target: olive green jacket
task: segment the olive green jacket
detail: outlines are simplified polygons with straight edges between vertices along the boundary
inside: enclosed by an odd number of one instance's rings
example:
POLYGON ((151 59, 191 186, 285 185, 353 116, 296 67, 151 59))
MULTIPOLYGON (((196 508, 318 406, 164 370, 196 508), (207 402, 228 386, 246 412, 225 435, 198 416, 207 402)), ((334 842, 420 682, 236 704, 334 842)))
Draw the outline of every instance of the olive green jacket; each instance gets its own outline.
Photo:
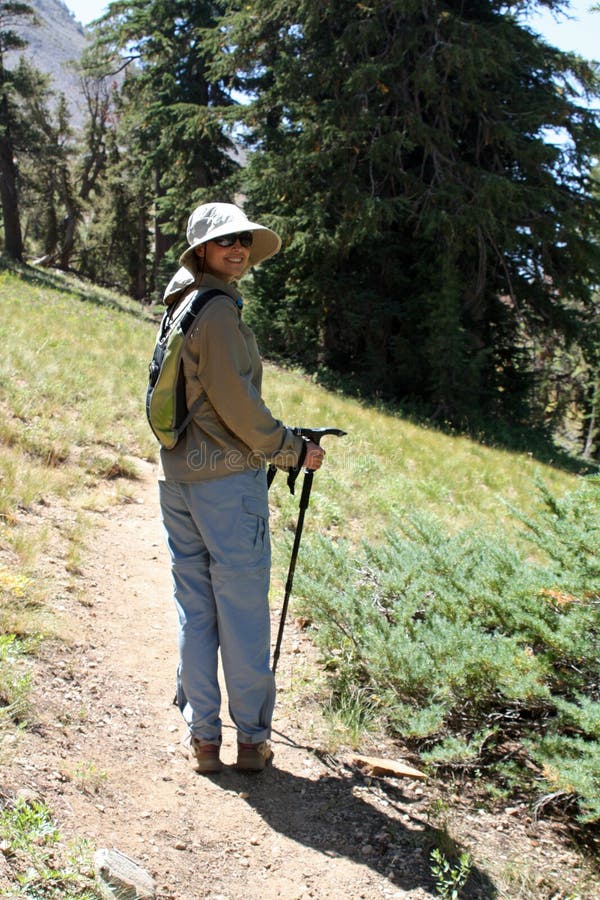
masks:
POLYGON ((262 365, 254 334, 241 317, 242 300, 235 287, 207 274, 200 282, 192 277, 187 269, 180 269, 165 291, 165 303, 181 302, 194 287, 218 288, 223 294, 210 299, 200 313, 187 338, 182 357, 188 409, 195 408, 194 416, 176 447, 171 450, 160 449, 161 478, 183 482, 203 481, 262 467, 269 461, 284 469, 297 465, 303 448, 303 440, 273 416, 261 397, 262 365))

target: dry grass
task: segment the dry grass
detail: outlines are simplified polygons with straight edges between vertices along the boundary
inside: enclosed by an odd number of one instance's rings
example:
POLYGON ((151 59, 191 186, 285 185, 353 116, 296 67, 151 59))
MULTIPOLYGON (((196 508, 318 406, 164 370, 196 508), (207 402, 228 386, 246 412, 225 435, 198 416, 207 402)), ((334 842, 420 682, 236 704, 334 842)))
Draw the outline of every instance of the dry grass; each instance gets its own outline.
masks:
MULTIPOLYGON (((463 436, 451 436, 436 429, 422 426, 324 390, 304 375, 285 372, 268 365, 265 375, 264 395, 274 414, 293 425, 338 427, 348 432, 344 438, 326 437, 322 442, 328 453, 325 465, 315 478, 311 503, 310 522, 316 527, 350 538, 378 539, 396 516, 422 507, 440 518, 453 530, 469 527, 515 527, 514 519, 508 515, 504 500, 524 510, 530 509, 533 497, 532 484, 537 472, 553 491, 560 493, 574 486, 575 477, 561 469, 539 463, 532 455, 491 448, 463 436)), ((281 510, 284 522, 293 520, 296 501, 286 498, 287 489, 282 478, 272 496, 273 503, 281 510)))

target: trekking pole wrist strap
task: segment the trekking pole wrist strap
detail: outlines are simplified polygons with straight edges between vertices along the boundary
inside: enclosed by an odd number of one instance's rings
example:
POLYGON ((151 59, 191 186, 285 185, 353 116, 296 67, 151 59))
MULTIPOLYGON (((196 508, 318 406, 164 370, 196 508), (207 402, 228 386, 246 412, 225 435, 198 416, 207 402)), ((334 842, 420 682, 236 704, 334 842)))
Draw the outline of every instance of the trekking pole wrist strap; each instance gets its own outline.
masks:
MULTIPOLYGON (((300 451, 296 466, 288 468, 288 473, 287 484, 291 494, 294 495, 295 491, 295 483, 304 463, 307 452, 307 446, 308 442, 307 439, 303 438, 302 447, 300 451)), ((294 429, 294 433, 298 433, 296 429, 294 429)))

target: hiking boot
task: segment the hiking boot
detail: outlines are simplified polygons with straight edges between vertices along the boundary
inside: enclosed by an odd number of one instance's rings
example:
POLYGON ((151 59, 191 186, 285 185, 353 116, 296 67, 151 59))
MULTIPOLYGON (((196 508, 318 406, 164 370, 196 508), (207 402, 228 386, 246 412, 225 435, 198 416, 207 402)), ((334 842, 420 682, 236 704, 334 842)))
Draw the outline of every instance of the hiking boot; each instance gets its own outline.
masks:
POLYGON ((262 771, 270 764, 273 758, 273 752, 268 741, 263 741, 259 743, 248 743, 238 742, 238 751, 236 767, 238 770, 249 771, 262 771))
POLYGON ((201 773, 211 773, 220 772, 222 768, 222 764, 219 755, 220 748, 218 744, 208 743, 193 737, 191 739, 191 746, 197 761, 196 770, 201 773))

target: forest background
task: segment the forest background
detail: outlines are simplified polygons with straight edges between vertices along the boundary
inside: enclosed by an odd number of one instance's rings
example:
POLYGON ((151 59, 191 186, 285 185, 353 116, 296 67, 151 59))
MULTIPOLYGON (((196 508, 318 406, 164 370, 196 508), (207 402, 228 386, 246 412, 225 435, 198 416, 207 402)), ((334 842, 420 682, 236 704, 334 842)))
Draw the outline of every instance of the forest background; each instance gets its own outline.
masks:
MULTIPOLYGON (((415 410, 444 427, 465 429, 511 445, 534 431, 589 459, 599 456, 598 297, 600 254, 598 243, 598 65, 547 43, 527 22, 535 8, 560 12, 562 3, 442 3, 436 2, 210 3, 163 0, 127 3, 117 0, 90 30, 93 43, 81 60, 80 78, 87 111, 85 123, 75 130, 65 98, 53 96, 49 81, 26 61, 0 68, 2 133, 0 159, 5 254, 16 259, 38 260, 124 290, 142 302, 155 301, 177 265, 190 209, 208 199, 239 200, 283 234, 283 253, 245 284, 249 315, 266 356, 302 367, 327 385, 415 410)), ((31 21, 36 4, 0 3, 1 55, 21 50, 23 24, 31 21)))

